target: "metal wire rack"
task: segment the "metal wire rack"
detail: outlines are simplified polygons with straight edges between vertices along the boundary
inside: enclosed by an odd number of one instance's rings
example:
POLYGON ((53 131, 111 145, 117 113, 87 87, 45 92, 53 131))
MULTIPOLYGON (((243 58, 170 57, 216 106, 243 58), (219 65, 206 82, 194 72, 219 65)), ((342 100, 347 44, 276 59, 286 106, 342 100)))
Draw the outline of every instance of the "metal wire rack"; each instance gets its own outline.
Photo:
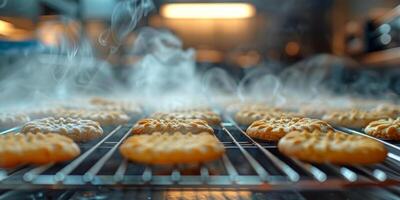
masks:
MULTIPOLYGON (((227 188, 261 190, 302 189, 311 189, 316 190, 344 188, 360 186, 390 186, 399 184, 400 176, 399 166, 400 160, 400 147, 388 141, 380 141, 386 145, 390 152, 384 163, 368 166, 341 166, 329 164, 318 165, 306 163, 280 155, 275 143, 268 143, 254 140, 246 135, 243 128, 236 124, 229 116, 225 116, 223 123, 214 127, 216 136, 226 148, 226 153, 221 159, 211 163, 205 163, 197 165, 157 166, 147 166, 136 163, 129 162, 121 157, 118 150, 119 145, 130 135, 130 129, 134 121, 128 124, 114 127, 106 127, 105 132, 109 133, 97 140, 88 143, 80 144, 82 154, 71 162, 60 164, 50 164, 39 166, 19 166, 13 169, 0 169, 0 189, 41 189, 45 188, 60 189, 66 189, 83 187, 87 189, 101 186, 116 188, 143 188, 147 187, 172 189, 177 188, 227 188)), ((365 135, 358 131, 345 128, 337 128, 349 134, 365 135)), ((0 133, 6 134, 19 129, 14 128, 0 133)))

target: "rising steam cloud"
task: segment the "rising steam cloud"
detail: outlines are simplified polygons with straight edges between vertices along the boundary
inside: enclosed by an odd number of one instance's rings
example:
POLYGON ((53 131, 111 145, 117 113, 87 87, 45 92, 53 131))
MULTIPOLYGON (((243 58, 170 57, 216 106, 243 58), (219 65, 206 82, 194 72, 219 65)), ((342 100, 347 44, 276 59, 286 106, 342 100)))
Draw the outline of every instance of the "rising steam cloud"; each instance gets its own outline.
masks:
MULTIPOLYGON (((285 105, 289 102, 294 105, 300 105, 306 103, 324 103, 334 95, 340 94, 344 97, 355 94, 357 90, 363 94, 373 96, 380 91, 388 91, 389 81, 380 78, 379 74, 375 72, 358 73, 356 77, 348 77, 344 66, 357 65, 354 61, 329 55, 318 55, 285 68, 278 72, 270 70, 268 62, 247 71, 244 77, 240 80, 236 80, 226 71, 217 67, 211 69, 201 74, 196 66, 195 56, 196 52, 192 49, 183 49, 182 41, 175 35, 168 30, 145 27, 135 30, 137 23, 155 7, 151 0, 124 0, 117 3, 113 10, 110 27, 99 36, 98 42, 102 45, 110 48, 110 54, 115 53, 129 34, 136 30, 136 39, 128 52, 141 60, 130 66, 130 70, 125 74, 128 86, 124 86, 115 78, 111 65, 94 57, 92 46, 87 39, 79 35, 81 26, 75 26, 74 37, 61 35, 59 39, 59 46, 45 51, 34 51, 20 58, 12 67, 13 71, 0 81, 0 95, 7 98, 0 98, 0 105, 5 107, 11 104, 31 105, 48 100, 63 99, 84 95, 98 95, 109 94, 145 98, 147 103, 167 108, 193 103, 208 103, 216 101, 222 96, 243 101, 256 101, 276 105, 285 105)), ((342 100, 339 102, 329 101, 333 104, 344 104, 342 100)), ((64 18, 64 23, 68 24, 70 19, 64 18)))

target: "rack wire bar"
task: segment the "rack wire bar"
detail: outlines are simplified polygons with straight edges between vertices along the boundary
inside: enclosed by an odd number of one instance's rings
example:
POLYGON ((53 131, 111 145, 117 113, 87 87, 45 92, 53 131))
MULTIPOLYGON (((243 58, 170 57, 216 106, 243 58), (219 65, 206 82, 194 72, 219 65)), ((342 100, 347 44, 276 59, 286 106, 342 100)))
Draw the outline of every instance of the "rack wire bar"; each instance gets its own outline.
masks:
POLYGON ((291 161, 292 161, 302 168, 305 171, 312 175, 317 181, 322 182, 326 181, 327 177, 326 173, 325 173, 318 168, 310 164, 302 162, 296 159, 291 159, 291 161))
POLYGON ((238 172, 237 171, 229 159, 226 155, 223 155, 222 160, 226 170, 227 170, 227 172, 232 183, 236 183, 238 175, 238 172))
POLYGON ((133 128, 133 127, 129 129, 124 135, 108 152, 94 165, 84 174, 83 179, 85 182, 89 182, 93 180, 96 175, 105 164, 111 157, 117 149, 122 142, 129 136, 133 128))
POLYGON ((262 167, 260 163, 247 152, 248 151, 244 149, 227 129, 221 124, 222 129, 232 140, 239 149, 241 152, 249 162, 249 163, 253 168, 259 176, 262 181, 268 181, 269 179, 268 180, 269 173, 262 167))
POLYGON ((171 176, 171 181, 175 183, 178 183, 181 179, 181 175, 178 169, 176 168, 174 168, 171 173, 170 178, 171 176))
POLYGON ((148 182, 152 180, 153 176, 152 174, 152 170, 151 167, 147 166, 146 167, 142 175, 142 179, 144 182, 148 182))
POLYGON ((388 176, 385 172, 379 169, 373 169, 372 173, 370 170, 363 166, 355 166, 356 168, 364 173, 369 175, 370 176, 374 178, 378 181, 382 182, 386 180, 387 180, 388 176))
POLYGON ((20 165, 18 166, 17 166, 11 169, 0 169, 0 183, 4 180, 18 172, 22 169, 23 169, 28 166, 24 165, 20 165))
POLYGON ((51 163, 49 164, 48 164, 40 166, 37 167, 32 169, 24 174, 23 176, 23 180, 29 182, 33 181, 36 177, 45 171, 55 165, 53 164, 55 163, 51 163))
POLYGON ((221 130, 220 135, 230 141, 221 141, 228 152, 232 149, 239 153, 246 165, 237 164, 235 156, 223 155, 216 163, 201 164, 192 175, 188 175, 178 166, 173 167, 166 175, 159 175, 157 167, 145 166, 122 159, 113 159, 120 144, 129 136, 130 130, 124 133, 121 126, 112 129, 110 133, 93 145, 89 144, 81 145, 89 149, 65 166, 52 164, 40 166, 20 166, 10 170, 0 169, 0 188, 6 189, 21 188, 58 188, 62 189, 69 188, 76 188, 81 186, 94 188, 100 186, 146 188, 150 187, 167 188, 188 188, 192 187, 209 188, 253 188, 259 190, 277 190, 291 188, 335 188, 352 185, 366 184, 382 186, 400 184, 400 172, 398 168, 400 160, 400 152, 393 148, 389 149, 388 159, 383 163, 372 166, 350 166, 322 165, 306 163, 292 158, 283 159, 274 151, 278 148, 274 144, 258 142, 249 137, 231 118, 220 126, 221 130), (262 165, 262 159, 282 173, 275 175, 262 165), (99 159, 95 161, 93 166, 84 167, 81 171, 80 166, 84 166, 94 153, 99 159), (249 175, 238 173, 245 168, 252 171, 249 175), (116 160, 118 163, 107 165, 116 160), (77 170, 78 174, 70 174, 77 170), (307 176, 299 175, 305 172, 307 176), (249 154, 255 152, 258 154, 249 154))
POLYGON ((288 177, 290 181, 295 182, 297 182, 300 178, 299 174, 288 165, 279 159, 269 151, 262 147, 261 145, 246 134, 231 117, 227 117, 230 122, 248 139, 261 150, 264 154, 266 156, 272 161, 274 165, 284 172, 288 177))
POLYGON ((15 127, 8 129, 4 131, 0 132, 0 136, 1 135, 9 133, 18 131, 20 128, 21 127, 15 127))
POLYGON ((343 177, 348 181, 350 182, 354 182, 358 180, 358 175, 353 171, 346 167, 338 167, 331 164, 326 164, 326 166, 327 166, 334 171, 339 174, 343 177))
POLYGON ((118 126, 100 141, 87 151, 69 164, 55 174, 54 179, 57 182, 61 182, 65 180, 66 176, 67 176, 77 167, 91 154, 105 141, 117 132, 122 126, 118 126))
POLYGON ((125 159, 123 159, 121 163, 117 169, 113 176, 113 181, 116 183, 118 183, 122 181, 124 177, 124 175, 126 172, 128 161, 125 159))

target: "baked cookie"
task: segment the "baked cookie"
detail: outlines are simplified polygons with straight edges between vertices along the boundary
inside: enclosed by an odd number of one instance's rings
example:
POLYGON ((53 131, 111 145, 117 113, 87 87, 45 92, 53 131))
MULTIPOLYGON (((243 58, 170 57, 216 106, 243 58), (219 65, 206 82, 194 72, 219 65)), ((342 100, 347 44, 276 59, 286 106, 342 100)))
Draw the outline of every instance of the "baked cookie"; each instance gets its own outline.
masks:
POLYGON ((129 137, 120 147, 120 151, 123 156, 124 157, 132 161, 147 164, 164 164, 168 165, 179 164, 186 164, 207 162, 215 160, 221 157, 224 153, 224 146, 212 135, 206 132, 197 134, 175 132, 174 134, 156 132, 149 135, 137 135, 129 137))
POLYGON ((296 117, 292 118, 275 118, 259 120, 252 123, 248 128, 246 132, 249 136, 253 138, 271 141, 277 141, 290 132, 295 131, 317 131, 324 132, 333 131, 333 129, 328 123, 321 120, 306 118, 299 118, 296 117))
POLYGON ((375 137, 390 140, 400 140, 400 118, 394 119, 388 118, 390 119, 383 119, 371 122, 368 125, 364 130, 367 134, 375 137))
POLYGON ((263 119, 280 118, 284 117, 286 118, 297 117, 301 117, 299 114, 290 112, 285 112, 274 110, 253 111, 251 110, 240 110, 235 116, 235 121, 241 125, 243 125, 247 126, 251 124, 255 121, 263 119))
POLYGON ((37 132, 46 133, 55 133, 66 136, 72 139, 76 142, 85 142, 103 136, 103 129, 101 128, 99 123, 91 120, 87 120, 68 118, 55 118, 49 117, 51 118, 45 118, 29 122, 24 125, 21 130, 22 133, 39 133, 37 132))
POLYGON ((314 163, 326 163, 350 165, 355 164, 373 164, 383 162, 387 155, 387 151, 384 145, 372 139, 361 136, 351 135, 340 132, 330 131, 332 132, 324 133, 317 131, 310 132, 308 131, 296 131, 288 134, 281 139, 278 143, 278 148, 281 153, 287 156, 292 157, 297 159, 314 163))
POLYGON ((233 103, 225 107, 225 112, 232 114, 234 114, 242 110, 253 111, 280 111, 278 110, 280 109, 269 106, 264 103, 252 102, 254 103, 244 102, 239 102, 237 103, 233 103))
POLYGON ((330 113, 336 111, 341 111, 345 109, 346 108, 331 107, 327 106, 323 106, 316 104, 318 105, 311 105, 301 106, 299 109, 298 113, 303 116, 305 116, 311 118, 321 119, 325 114, 330 113))
POLYGON ((208 125, 206 121, 197 119, 176 119, 168 120, 158 119, 154 119, 148 118, 150 119, 143 119, 137 122, 133 128, 132 131, 133 134, 150 134, 156 132, 167 132, 171 133, 178 132, 186 133, 190 132, 196 134, 203 132, 213 133, 213 128, 208 125))
POLYGON ((157 119, 171 120, 174 119, 198 119, 206 121, 209 125, 216 125, 220 123, 221 121, 219 115, 212 111, 182 111, 180 112, 158 112, 151 115, 150 118, 157 119))
POLYGON ((80 154, 80 150, 76 143, 73 142, 70 138, 57 134, 50 133, 48 134, 39 133, 35 134, 30 133, 24 134, 17 134, 12 133, 0 136, 0 167, 6 168, 10 167, 14 167, 21 164, 45 164, 55 162, 61 162, 71 160, 80 154))
POLYGON ((333 125, 346 127, 351 128, 359 129, 363 128, 369 124, 370 122, 375 121, 381 119, 388 118, 388 116, 380 112, 365 111, 352 109, 354 110, 348 111, 339 111, 333 112, 326 114, 322 117, 322 119, 333 125))
POLYGON ((10 128, 18 126, 23 124, 29 121, 30 120, 29 116, 19 113, 0 113, 0 128, 10 128))
POLYGON ((99 106, 106 105, 110 105, 115 104, 115 100, 114 102, 113 100, 101 97, 92 97, 91 99, 90 97, 89 103, 93 105, 101 105, 99 106))
POLYGON ((391 118, 395 118, 400 117, 400 105, 392 104, 382 104, 372 109, 372 111, 381 113, 386 115, 390 117, 391 118))
POLYGON ((110 125, 117 125, 124 124, 128 122, 130 118, 129 119, 128 115, 123 112, 119 111, 113 111, 95 110, 81 109, 77 109, 75 110, 65 110, 61 113, 57 113, 57 117, 70 118, 78 119, 91 120, 95 121, 99 123, 103 126, 110 125))
POLYGON ((65 112, 66 110, 65 108, 61 107, 39 107, 27 111, 27 115, 29 115, 31 119, 38 119, 48 117, 53 117, 55 116, 59 113, 65 112))
POLYGON ((142 113, 142 111, 141 107, 137 104, 132 102, 124 101, 120 101, 114 100, 98 97, 94 97, 89 100, 90 105, 95 109, 97 109, 109 111, 121 111, 130 115, 133 115, 142 113))

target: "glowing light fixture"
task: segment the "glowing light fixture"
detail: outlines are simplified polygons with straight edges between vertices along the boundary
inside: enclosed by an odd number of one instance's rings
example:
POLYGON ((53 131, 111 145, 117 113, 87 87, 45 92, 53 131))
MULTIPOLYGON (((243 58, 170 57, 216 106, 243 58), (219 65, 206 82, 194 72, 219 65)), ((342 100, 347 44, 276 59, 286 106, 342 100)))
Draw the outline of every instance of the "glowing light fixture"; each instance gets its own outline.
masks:
POLYGON ((13 29, 14 29, 14 25, 6 21, 0 20, 0 34, 5 35, 10 35, 8 34, 12 33, 13 29))
POLYGON ((248 3, 172 3, 161 6, 161 15, 166 18, 179 19, 237 19, 253 17, 256 12, 254 6, 248 3))

